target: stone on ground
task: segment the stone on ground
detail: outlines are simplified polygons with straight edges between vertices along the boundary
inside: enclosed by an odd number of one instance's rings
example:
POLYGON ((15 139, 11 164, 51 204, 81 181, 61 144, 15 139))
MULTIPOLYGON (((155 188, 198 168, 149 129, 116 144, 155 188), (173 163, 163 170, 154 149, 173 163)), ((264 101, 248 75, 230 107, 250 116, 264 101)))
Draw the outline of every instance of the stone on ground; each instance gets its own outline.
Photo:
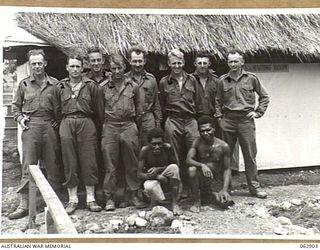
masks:
POLYGON ((289 202, 292 202, 290 203, 296 206, 300 206, 302 203, 303 202, 299 199, 293 199, 289 202))
POLYGON ((273 232, 278 235, 288 235, 289 233, 288 229, 285 228, 281 226, 278 226, 274 228, 273 232))
POLYGON ((292 223, 290 219, 286 217, 282 216, 281 216, 277 218, 278 222, 283 225, 291 225, 292 223))
POLYGON ((144 219, 139 217, 138 216, 135 220, 135 224, 136 226, 142 228, 140 227, 145 227, 146 226, 148 222, 144 219))

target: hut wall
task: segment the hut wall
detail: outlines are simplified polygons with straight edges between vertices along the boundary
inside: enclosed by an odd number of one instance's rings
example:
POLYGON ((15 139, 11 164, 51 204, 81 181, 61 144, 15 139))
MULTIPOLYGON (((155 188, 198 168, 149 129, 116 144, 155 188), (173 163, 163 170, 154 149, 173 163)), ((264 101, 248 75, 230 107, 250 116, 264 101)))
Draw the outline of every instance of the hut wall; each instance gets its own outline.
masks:
MULTIPOLYGON (((306 63, 304 64, 269 64, 267 68, 265 64, 248 65, 249 69, 254 71, 268 91, 270 95, 270 103, 266 114, 261 118, 256 120, 257 143, 258 153, 257 157, 258 169, 272 169, 302 167, 320 166, 320 100, 320 63, 306 63), (263 67, 255 67, 259 65, 263 67)), ((239 171, 244 170, 242 155, 240 153, 240 162, 239 171)))

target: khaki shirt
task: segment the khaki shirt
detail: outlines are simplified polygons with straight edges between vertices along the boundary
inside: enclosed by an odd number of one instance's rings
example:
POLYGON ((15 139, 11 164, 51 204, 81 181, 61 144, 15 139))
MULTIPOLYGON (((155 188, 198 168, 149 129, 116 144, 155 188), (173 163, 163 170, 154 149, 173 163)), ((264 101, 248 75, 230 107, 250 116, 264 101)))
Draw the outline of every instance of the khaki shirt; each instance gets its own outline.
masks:
POLYGON ((233 111, 242 111, 247 113, 254 111, 258 114, 257 118, 263 116, 268 106, 269 102, 269 96, 265 89, 258 79, 253 73, 247 72, 243 70, 241 75, 237 81, 231 78, 228 73, 220 77, 218 85, 216 100, 216 117, 221 117, 224 112, 233 111), (256 106, 256 96, 256 92, 258 96, 258 103, 256 106))
POLYGON ((20 82, 13 98, 12 107, 15 120, 19 122, 23 117, 23 114, 36 117, 41 117, 45 116, 47 117, 51 117, 56 120, 59 115, 59 103, 54 94, 54 89, 56 88, 56 84, 58 80, 50 76, 46 75, 44 84, 40 86, 36 81, 33 75, 31 75, 20 82))
POLYGON ((104 119, 107 120, 125 121, 129 120, 133 120, 142 113, 142 101, 140 95, 139 87, 137 84, 127 77, 125 77, 123 86, 119 90, 114 83, 111 78, 104 82, 100 88, 100 92, 103 98, 104 104, 104 119))
POLYGON ((158 96, 158 88, 157 84, 156 79, 152 74, 145 71, 144 72, 142 76, 141 81, 139 81, 135 79, 133 73, 130 71, 126 73, 127 78, 128 77, 133 81, 138 84, 140 91, 141 101, 142 99, 143 112, 149 112, 153 113, 156 121, 160 121, 162 119, 162 115, 158 96))
POLYGON ((197 81, 199 85, 199 94, 201 98, 202 102, 202 103, 201 107, 197 110, 197 112, 199 116, 203 115, 207 115, 213 117, 215 113, 215 99, 217 90, 217 86, 219 78, 214 74, 211 72, 209 72, 207 78, 205 86, 205 89, 201 84, 199 75, 195 71, 193 74, 197 81))
POLYGON ((74 94, 70 85, 70 79, 66 78, 60 81, 57 85, 58 90, 57 95, 60 101, 61 106, 61 110, 62 116, 65 116, 75 114, 79 114, 79 113, 92 118, 96 124, 100 124, 103 119, 100 115, 101 114, 102 100, 99 94, 98 86, 91 80, 85 77, 82 77, 81 84, 78 95, 74 94))
POLYGON ((198 109, 201 109, 201 98, 199 90, 199 85, 193 75, 183 72, 183 79, 181 91, 180 92, 179 84, 175 78, 170 74, 161 79, 159 87, 160 93, 159 97, 162 110, 163 114, 163 117, 171 116, 171 115, 180 117, 182 118, 191 117, 195 118, 198 109))

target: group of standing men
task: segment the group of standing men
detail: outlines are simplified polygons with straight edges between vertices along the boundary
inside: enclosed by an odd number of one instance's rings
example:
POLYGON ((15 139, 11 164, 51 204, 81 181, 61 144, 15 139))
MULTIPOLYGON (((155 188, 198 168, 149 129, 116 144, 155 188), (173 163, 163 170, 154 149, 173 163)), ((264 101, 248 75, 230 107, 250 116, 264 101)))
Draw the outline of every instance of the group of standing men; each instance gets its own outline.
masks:
POLYGON ((46 62, 43 50, 31 50, 28 54, 32 74, 20 82, 13 101, 13 109, 15 118, 22 128, 23 157, 22 164, 22 179, 19 191, 21 200, 17 209, 9 215, 10 220, 20 218, 28 215, 28 165, 37 164, 39 158, 43 160, 49 182, 55 191, 61 187, 61 179, 65 180, 63 184, 68 189, 69 201, 66 208, 67 213, 71 214, 77 209, 78 203, 77 189, 81 178, 85 186, 87 207, 90 211, 97 212, 102 210, 95 200, 95 187, 99 180, 99 166, 104 169, 103 191, 106 198, 105 210, 110 211, 116 209, 115 196, 118 187, 119 175, 125 180, 126 197, 118 206, 123 207, 130 203, 138 208, 146 207, 138 193, 144 181, 145 193, 153 199, 156 186, 167 185, 171 188, 173 213, 180 214, 181 210, 178 204, 183 189, 190 192, 194 202, 191 211, 200 212, 200 191, 202 184, 208 184, 205 188, 212 197, 221 204, 227 204, 231 199, 228 192, 231 176, 230 161, 235 145, 238 139, 244 157, 248 186, 252 195, 265 199, 266 193, 261 191, 257 176, 255 132, 254 118, 262 117, 269 103, 268 94, 255 75, 243 70, 243 54, 239 51, 230 51, 227 56, 230 72, 219 78, 209 69, 211 65, 209 53, 201 53, 197 55, 194 63, 196 70, 192 75, 183 70, 185 64, 184 55, 180 50, 174 49, 168 53, 168 65, 171 70, 170 74, 160 80, 159 86, 153 75, 145 71, 147 52, 140 46, 134 46, 128 52, 128 61, 132 69, 125 74, 126 64, 122 55, 114 54, 109 56, 110 73, 103 70, 105 60, 100 48, 89 48, 88 53, 88 62, 91 68, 89 72, 83 73, 83 59, 78 55, 69 55, 66 67, 69 76, 59 82, 45 73, 46 62), (223 181, 221 190, 216 190, 213 186, 218 177, 221 172, 223 181), (222 137, 225 142, 214 136, 215 129, 222 129, 222 137), (256 106, 255 92, 260 97, 256 106), (123 165, 123 172, 119 171, 123 165))

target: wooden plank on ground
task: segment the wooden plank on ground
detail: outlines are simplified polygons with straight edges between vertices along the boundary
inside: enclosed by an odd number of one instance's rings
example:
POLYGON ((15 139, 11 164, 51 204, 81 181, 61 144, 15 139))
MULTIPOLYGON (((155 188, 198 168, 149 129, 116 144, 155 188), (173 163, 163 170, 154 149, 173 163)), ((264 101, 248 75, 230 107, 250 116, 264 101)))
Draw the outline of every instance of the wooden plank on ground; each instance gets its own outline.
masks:
POLYGON ((70 218, 67 214, 62 204, 57 196, 37 165, 30 165, 29 170, 42 195, 42 196, 46 203, 49 211, 57 229, 60 234, 78 234, 70 218))
POLYGON ((29 229, 33 229, 35 228, 35 224, 37 212, 36 204, 37 192, 37 186, 32 176, 33 175, 29 176, 29 218, 28 225, 29 229))

